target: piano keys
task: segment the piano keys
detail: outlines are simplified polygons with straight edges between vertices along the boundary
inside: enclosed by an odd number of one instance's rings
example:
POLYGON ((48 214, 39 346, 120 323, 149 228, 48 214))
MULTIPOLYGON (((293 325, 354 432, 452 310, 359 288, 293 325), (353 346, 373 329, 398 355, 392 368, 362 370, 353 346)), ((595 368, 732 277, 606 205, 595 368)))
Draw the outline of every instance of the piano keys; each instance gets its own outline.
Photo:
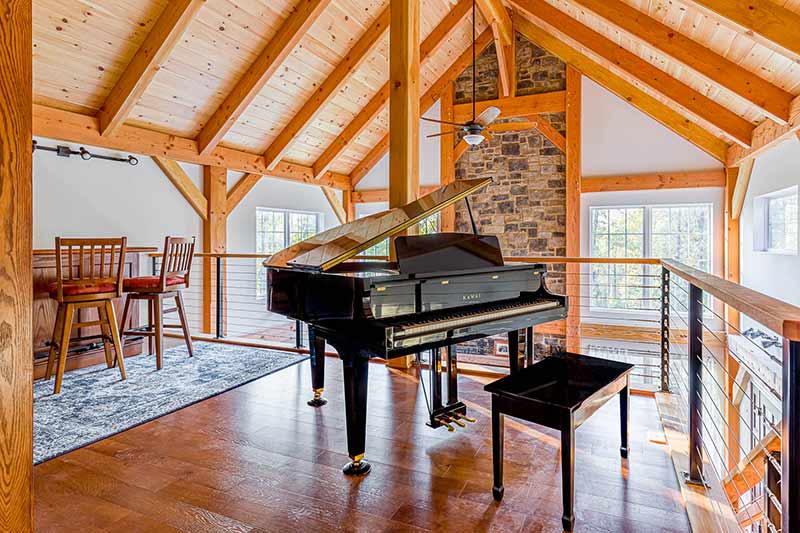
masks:
POLYGON ((490 180, 459 180, 400 208, 396 208, 328 230, 281 251, 265 262, 268 278, 267 310, 308 323, 314 398, 308 404, 317 407, 324 405, 324 349, 326 341, 336 349, 344 365, 345 400, 349 462, 343 469, 348 476, 368 474, 371 465, 364 460, 369 358, 388 359, 430 350, 431 402, 430 427, 462 426, 470 420, 457 394, 455 345, 492 335, 513 332, 566 317, 567 298, 548 292, 544 264, 505 264, 496 236, 455 233, 397 237, 394 242, 397 261, 359 261, 356 255, 373 245, 398 233, 485 186, 490 180), (441 349, 445 354, 447 374, 447 398, 441 396, 441 349))

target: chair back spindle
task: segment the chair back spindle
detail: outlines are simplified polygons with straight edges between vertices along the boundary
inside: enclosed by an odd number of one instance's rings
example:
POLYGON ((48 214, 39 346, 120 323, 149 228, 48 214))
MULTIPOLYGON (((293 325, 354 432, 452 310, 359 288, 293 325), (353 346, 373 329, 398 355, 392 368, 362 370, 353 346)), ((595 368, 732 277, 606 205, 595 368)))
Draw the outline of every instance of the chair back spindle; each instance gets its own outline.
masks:
POLYGON ((64 284, 77 284, 84 283, 113 285, 113 292, 117 298, 122 295, 124 266, 127 242, 126 237, 116 238, 64 238, 56 237, 55 241, 56 253, 56 275, 57 289, 56 298, 59 302, 64 300, 63 290, 64 284))
POLYGON ((195 238, 187 238, 167 236, 165 239, 164 248, 161 265, 160 280, 161 291, 167 291, 167 280, 174 277, 183 278, 185 287, 189 286, 191 268, 195 245, 195 238))

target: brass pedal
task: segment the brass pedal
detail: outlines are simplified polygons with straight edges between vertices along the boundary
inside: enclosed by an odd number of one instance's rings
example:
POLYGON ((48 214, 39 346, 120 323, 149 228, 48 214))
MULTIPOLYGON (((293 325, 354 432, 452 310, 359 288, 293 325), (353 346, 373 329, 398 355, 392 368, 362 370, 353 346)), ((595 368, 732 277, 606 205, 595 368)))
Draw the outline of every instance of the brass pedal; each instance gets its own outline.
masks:
POLYGON ((458 413, 454 413, 459 419, 469 423, 475 423, 476 419, 468 417, 465 415, 458 413))
POLYGON ((436 419, 441 425, 446 427, 449 433, 450 432, 455 432, 455 428, 449 423, 450 419, 443 415, 441 415, 436 417, 436 419))
POLYGON ((457 425, 462 428, 466 428, 466 424, 460 420, 457 416, 449 416, 449 422, 455 423, 457 425))

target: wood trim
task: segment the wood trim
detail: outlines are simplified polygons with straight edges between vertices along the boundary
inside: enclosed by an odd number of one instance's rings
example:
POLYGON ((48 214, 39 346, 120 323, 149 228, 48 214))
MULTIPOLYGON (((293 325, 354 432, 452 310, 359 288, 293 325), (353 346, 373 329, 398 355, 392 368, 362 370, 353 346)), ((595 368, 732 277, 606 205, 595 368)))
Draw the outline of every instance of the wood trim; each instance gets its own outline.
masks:
POLYGON ((355 204, 353 200, 353 191, 350 190, 346 191, 342 191, 342 203, 345 213, 345 222, 351 222, 355 220, 355 204))
MULTIPOLYGON (((644 343, 660 343, 661 328, 626 325, 598 323, 594 322, 582 322, 580 326, 580 338, 587 338, 613 340, 644 343)), ((535 326, 535 332, 548 335, 566 335, 566 323, 564 319, 535 326)), ((726 333, 722 332, 711 333, 704 330, 704 343, 711 348, 724 348, 726 333)), ((680 344, 688 344, 688 329, 673 329, 671 333, 673 340, 680 344)))
MULTIPOLYGON (((566 253, 570 256, 580 256, 581 214, 581 133, 581 72, 567 64, 566 81, 566 222, 566 253)), ((576 353, 580 351, 580 342, 581 311, 579 305, 569 305, 566 322, 567 326, 567 350, 576 353)), ((572 303, 580 301, 580 266, 576 264, 566 264, 566 296, 572 303)))
POLYGON ((732 192, 731 205, 731 219, 738 220, 744 205, 744 201, 746 196, 755 162, 753 158, 742 163, 738 170, 735 186, 732 192))
MULTIPOLYGON (((204 192, 208 202, 208 213, 203 225, 203 253, 209 253, 222 254, 226 252, 227 244, 227 168, 213 166, 204 166, 204 192)), ((203 302, 202 331, 211 334, 215 318, 216 269, 215 262, 208 258, 203 261, 203 277, 202 298, 203 302)))
POLYGON ((504 45, 500 42, 496 25, 492 25, 495 38, 495 45, 498 64, 498 71, 500 95, 504 97, 514 97, 516 93, 516 44, 514 38, 509 45, 504 45))
POLYGON ((626 101, 638 109, 718 160, 724 161, 728 148, 727 143, 684 117, 676 111, 595 62, 556 37, 533 24, 516 12, 515 17, 515 28, 530 40, 557 56, 580 71, 589 78, 626 101))
POLYGON ((797 37, 797 30, 800 26, 800 15, 774 2, 767 0, 691 0, 692 3, 728 21, 736 30, 745 32, 756 40, 780 54, 785 55, 795 60, 800 60, 800 42, 797 37))
POLYGON ((33 376, 33 325, 32 213, 32 154, 31 150, 32 66, 32 9, 30 0, 10 0, 3 3, 3 15, 0 19, 0 72, 4 87, 0 94, 0 114, 2 118, 2 141, 0 146, 0 209, 3 214, 0 221, 0 329, 0 469, 0 531, 28 532, 33 530, 33 394, 32 390, 33 376))
POLYGON ((721 170, 708 170, 710 171, 648 174, 594 177, 583 177, 581 183, 582 193, 645 190, 694 188, 713 187, 725 187, 726 181, 725 172, 721 170))
POLYGON ((587 49, 604 60, 658 92, 684 108, 692 114, 710 124, 744 146, 749 146, 754 128, 753 124, 678 80, 656 66, 588 27, 543 0, 515 0, 516 4, 530 16, 537 18, 559 33, 576 42, 579 48, 587 49))
MULTIPOLYGON (((448 84, 454 81, 472 61, 472 49, 470 45, 431 86, 421 98, 419 106, 422 115, 438 100, 448 84)), ((353 189, 361 179, 379 162, 389 149, 389 136, 387 133, 351 173, 353 180, 352 185, 353 189)), ((492 41, 491 29, 487 29, 475 41, 476 53, 480 54, 492 41)))
POLYGON ((177 162, 173 160, 153 155, 152 159, 174 186, 200 217, 205 221, 207 217, 208 205, 206 198, 203 194, 177 162))
POLYGON ((792 94, 778 87, 675 30, 620 0, 575 0, 576 3, 593 12, 607 21, 670 56, 684 65, 756 106, 776 121, 785 122, 789 117, 789 107, 793 98, 792 94))
POLYGON ((342 201, 338 197, 334 189, 322 186, 320 188, 338 220, 340 224, 345 224, 347 221, 347 215, 342 201))
POLYGON ((342 190, 350 188, 350 176, 329 172, 319 180, 315 179, 310 167, 282 161, 272 172, 267 170, 262 156, 228 148, 219 147, 207 155, 199 154, 195 140, 122 124, 114 135, 100 136, 98 118, 40 105, 33 105, 33 121, 34 135, 116 150, 128 151, 149 156, 157 156, 200 165, 222 166, 231 170, 252 173, 257 173, 284 180, 330 186, 342 190))
POLYGON ((248 173, 243 176, 230 190, 227 194, 226 201, 227 209, 227 213, 231 214, 251 190, 256 186, 263 176, 261 174, 253 173, 248 173))
POLYGON ((97 115, 99 120, 101 135, 112 135, 125 120, 177 43, 182 35, 206 0, 174 0, 167 3, 166 7, 106 98, 97 115))
MULTIPOLYGON (((439 137, 440 149, 440 185, 445 186, 455 181, 455 166, 454 151, 455 135, 444 135, 439 137)), ((455 85, 452 81, 442 93, 440 100, 440 118, 444 121, 453 122, 453 110, 455 94, 455 85)), ((443 232, 455 232, 455 206, 451 205, 443 210, 440 215, 440 226, 439 230, 443 232)), ((452 126, 440 124, 440 132, 444 133, 453 130, 452 126)), ((420 189, 420 195, 424 194, 420 189)))
POLYGON ((748 160, 757 158, 781 143, 792 138, 796 135, 800 135, 800 97, 796 97, 792 102, 790 108, 790 117, 787 124, 779 124, 772 120, 765 120, 755 128, 750 144, 750 148, 746 148, 736 145, 731 146, 727 151, 725 163, 727 167, 737 167, 748 160))
POLYGON ((496 26, 496 30, 492 31, 497 34, 496 39, 503 45, 508 45, 512 43, 514 39, 513 23, 505 8, 501 0, 477 0, 477 4, 479 9, 489 26, 496 26))
POLYGON ((731 305, 747 316, 782 336, 792 340, 800 340, 800 308, 729 281, 671 260, 661 260, 662 266, 724 302, 731 305))
POLYGON ((536 124, 535 128, 543 135, 556 147, 564 153, 566 153, 566 137, 556 130, 546 118, 540 115, 534 115, 536 124))
MULTIPOLYGON (((475 114, 479 114, 487 108, 492 106, 497 107, 501 110, 501 118, 508 118, 533 115, 538 114, 563 112, 566 108, 566 91, 553 91, 551 92, 481 101, 476 102, 475 114)), ((454 105, 454 117, 456 122, 464 122, 472 118, 472 103, 454 105)))
POLYGON ((499 69, 498 73, 500 94, 504 97, 514 96, 515 90, 515 71, 516 67, 515 56, 515 36, 512 21, 501 0, 478 0, 477 5, 487 23, 492 30, 499 69))
POLYGON ((201 130, 196 139, 201 154, 206 155, 212 152, 277 70, 292 50, 306 34, 308 29, 325 9, 332 0, 300 0, 292 10, 279 29, 234 87, 201 130))
MULTIPOLYGON (((365 106, 326 149, 313 165, 314 175, 319 176, 330 168, 332 164, 381 112, 388 101, 390 89, 388 80, 365 106)), ((471 11, 472 0, 460 0, 458 4, 452 9, 420 45, 420 61, 424 62, 441 44, 452 31, 471 11)), ((362 178, 357 178, 356 182, 362 178)))
MULTIPOLYGON (((734 193, 739 173, 739 168, 726 168, 725 200, 725 240, 724 245, 725 251, 724 276, 729 282, 740 283, 740 228, 738 218, 733 218, 733 205, 734 193)), ((740 324, 739 312, 730 306, 726 306, 726 320, 732 327, 739 328, 740 324)))
POLYGON ((319 114, 323 108, 339 90, 342 85, 348 78, 362 63, 376 44, 384 35, 389 26, 390 16, 388 7, 380 13, 376 19, 350 49, 342 60, 319 86, 267 148, 264 155, 267 168, 273 168, 286 153, 304 130, 319 114))
MULTIPOLYGON (((352 190, 352 199, 353 203, 366 203, 389 202, 389 189, 366 189, 364 190, 352 190)), ((420 196, 423 196, 439 189, 440 185, 431 185, 427 186, 419 186, 420 196)))

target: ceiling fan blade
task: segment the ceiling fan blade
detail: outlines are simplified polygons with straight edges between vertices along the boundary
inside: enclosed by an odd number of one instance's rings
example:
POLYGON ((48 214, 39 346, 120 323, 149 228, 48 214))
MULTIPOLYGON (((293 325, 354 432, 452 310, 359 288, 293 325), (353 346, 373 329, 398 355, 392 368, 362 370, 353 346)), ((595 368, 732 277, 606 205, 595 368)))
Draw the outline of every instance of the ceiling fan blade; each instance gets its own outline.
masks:
POLYGON ((437 137, 441 136, 454 134, 456 133, 455 130, 453 130, 451 131, 444 132, 433 134, 427 135, 426 138, 430 138, 437 137))
POLYGON ((465 124, 462 124, 445 121, 440 120, 431 118, 423 117, 419 117, 423 120, 436 123, 454 126, 457 127, 462 128, 466 126, 465 124))
POLYGON ((495 121, 500 114, 500 109, 496 107, 492 106, 487 108, 476 117, 474 121, 477 124, 483 127, 485 127, 495 121))

